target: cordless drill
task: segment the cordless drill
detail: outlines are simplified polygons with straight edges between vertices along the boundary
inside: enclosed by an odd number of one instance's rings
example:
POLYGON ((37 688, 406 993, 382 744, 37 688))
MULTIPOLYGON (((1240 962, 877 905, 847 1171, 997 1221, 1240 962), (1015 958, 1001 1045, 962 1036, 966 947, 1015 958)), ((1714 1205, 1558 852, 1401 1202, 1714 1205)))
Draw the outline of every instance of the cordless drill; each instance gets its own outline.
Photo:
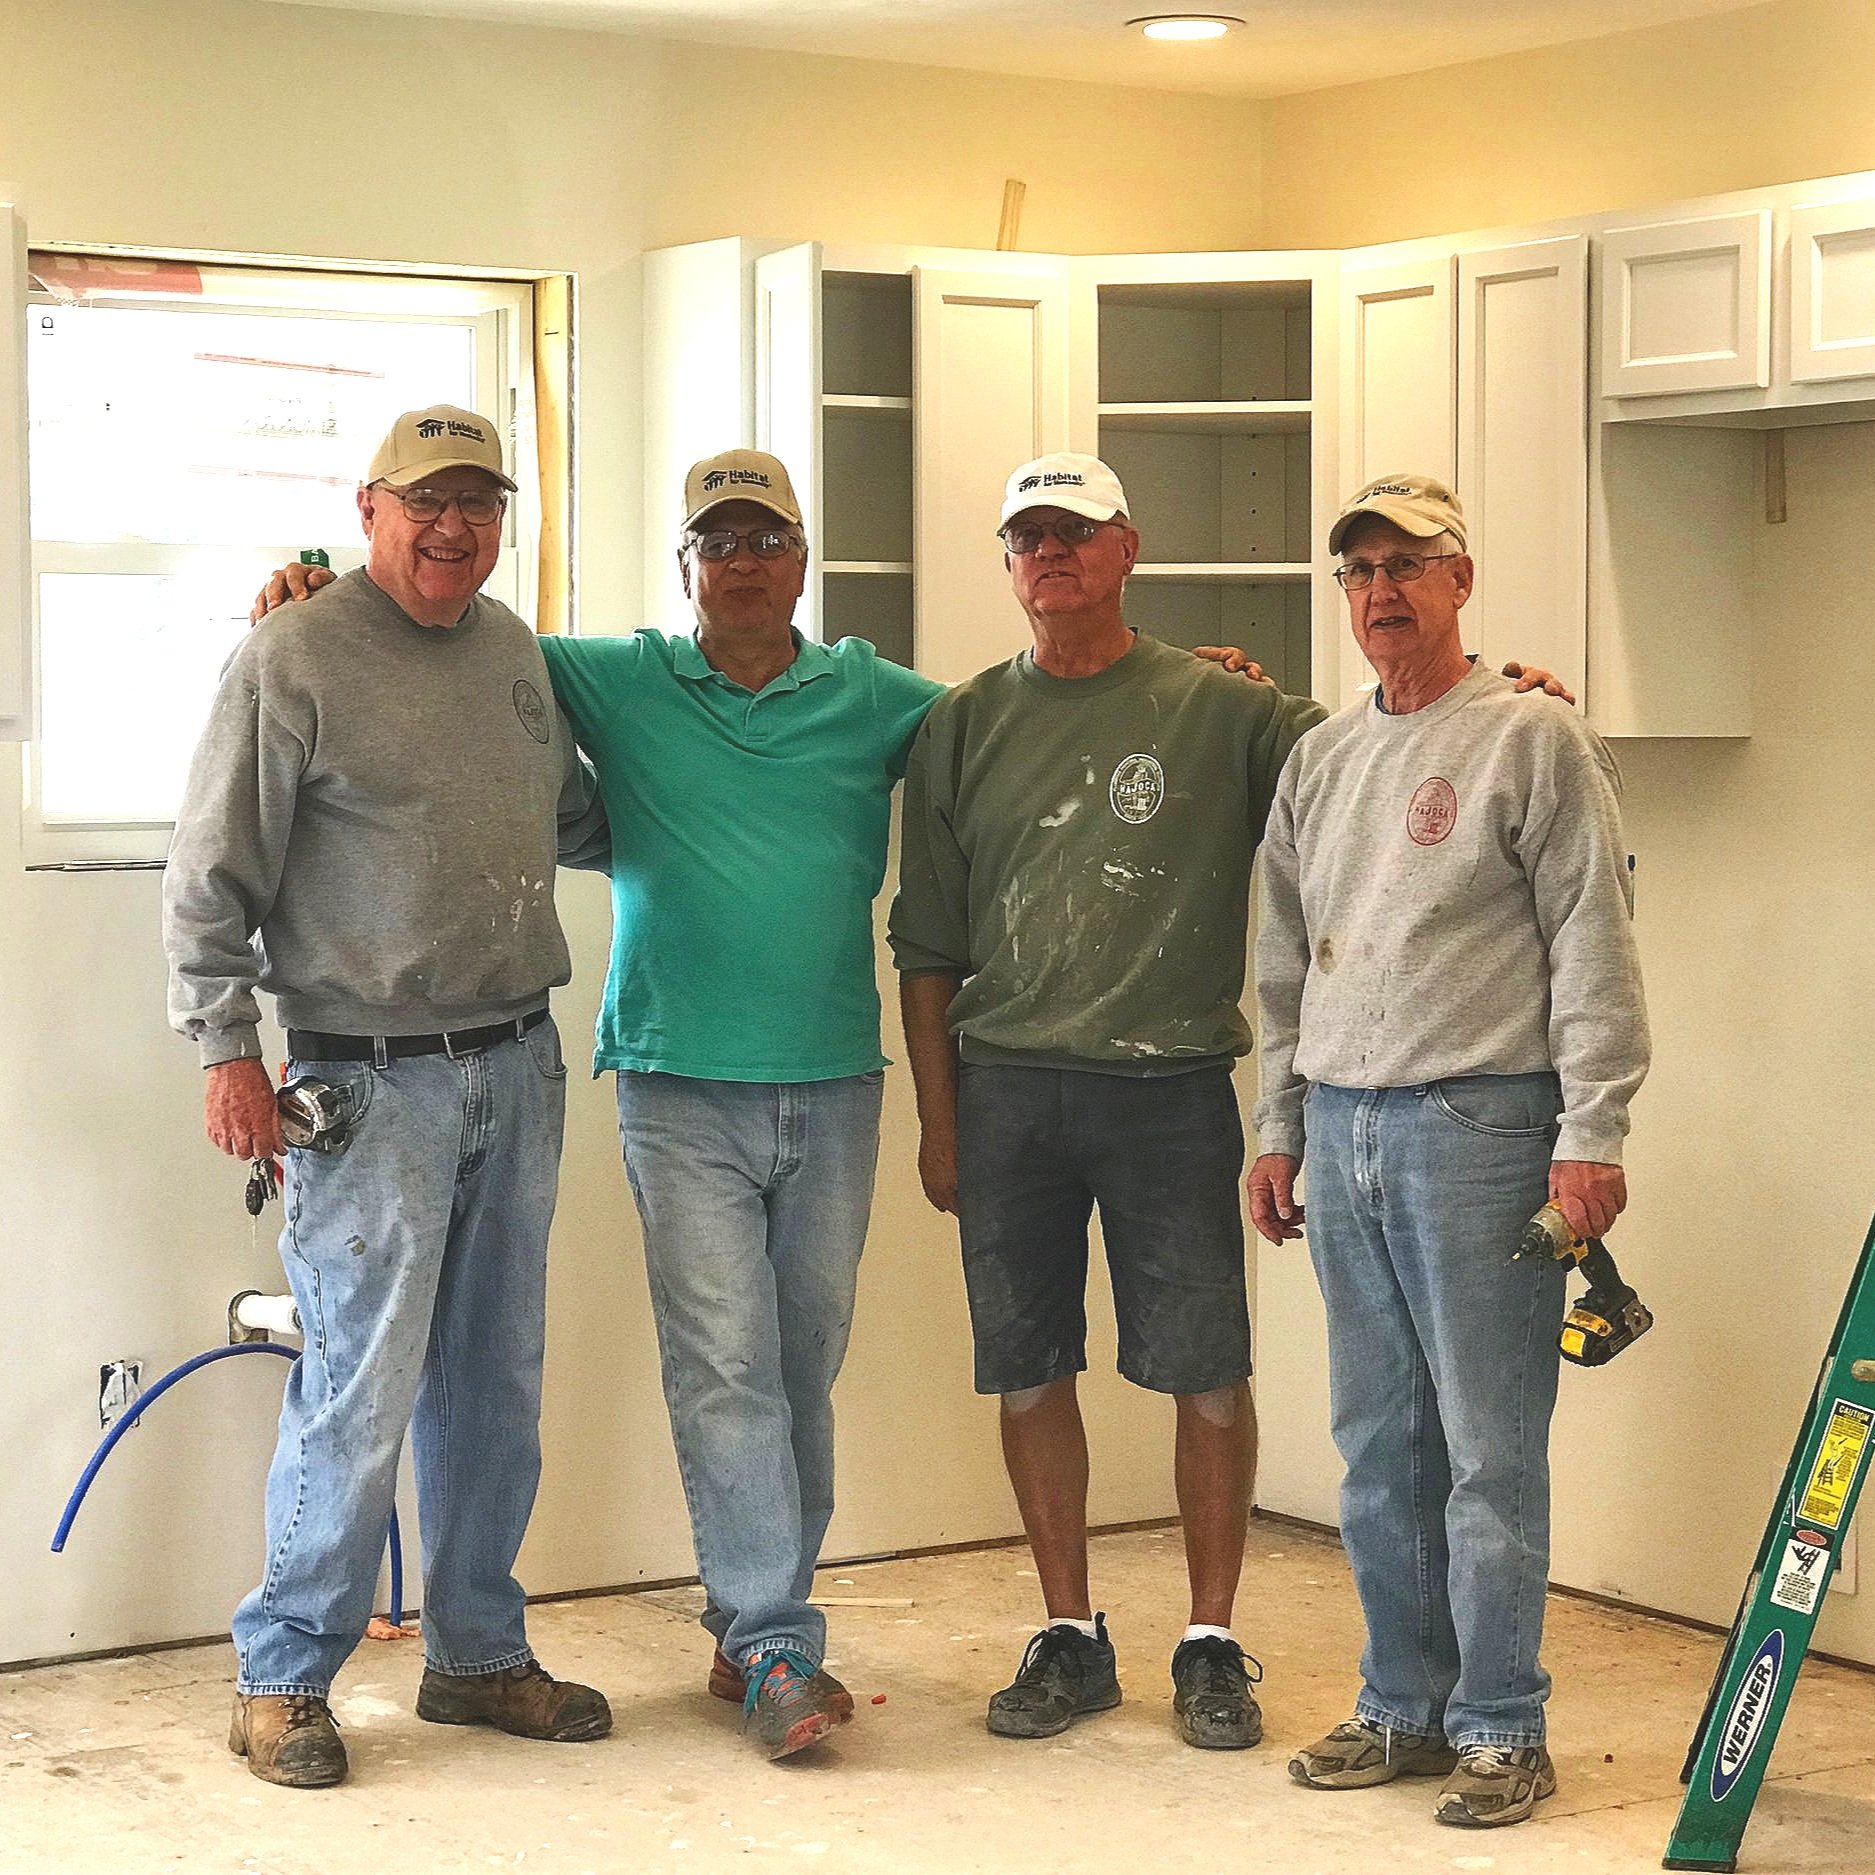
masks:
POLYGON ((1654 1317, 1623 1278, 1601 1239, 1579 1239, 1559 1207, 1550 1201, 1524 1227, 1513 1261, 1524 1256, 1547 1256, 1577 1265, 1590 1287, 1568 1311, 1558 1338, 1564 1359, 1588 1367, 1604 1365, 1651 1328, 1654 1317))

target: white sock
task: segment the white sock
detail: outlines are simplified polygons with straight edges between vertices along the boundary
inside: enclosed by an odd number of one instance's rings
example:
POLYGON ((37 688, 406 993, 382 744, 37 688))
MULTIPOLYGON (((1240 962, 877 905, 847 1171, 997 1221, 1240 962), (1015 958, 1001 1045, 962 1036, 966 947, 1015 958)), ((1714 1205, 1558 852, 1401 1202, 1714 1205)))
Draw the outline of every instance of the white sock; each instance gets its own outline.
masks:
POLYGON ((1187 1641, 1209 1638, 1216 1638, 1229 1641, 1235 1639, 1228 1628, 1202 1624, 1191 1624, 1185 1630, 1182 1640, 1187 1641))
POLYGON ((1071 1628, 1091 1639, 1098 1639, 1097 1623, 1094 1619, 1063 1618, 1050 1618, 1046 1626, 1071 1628))

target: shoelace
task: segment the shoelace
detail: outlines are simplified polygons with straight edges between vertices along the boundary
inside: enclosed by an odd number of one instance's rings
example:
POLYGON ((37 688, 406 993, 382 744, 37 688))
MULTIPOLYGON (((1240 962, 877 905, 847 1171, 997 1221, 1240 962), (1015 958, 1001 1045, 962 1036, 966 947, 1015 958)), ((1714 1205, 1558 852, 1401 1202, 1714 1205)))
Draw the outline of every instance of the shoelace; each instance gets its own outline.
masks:
POLYGON ((1198 1656, 1204 1668, 1204 1682, 1200 1690, 1202 1695, 1230 1695, 1236 1693, 1239 1674, 1252 1685, 1260 1684, 1263 1674, 1262 1664, 1235 1643, 1213 1639, 1210 1644, 1200 1644, 1198 1656))
POLYGON ((331 1713, 324 1700, 318 1696, 306 1694, 287 1694, 287 1730, 292 1730, 306 1724, 316 1722, 323 1714, 336 1728, 339 1723, 335 1714, 331 1713))
POLYGON ((1083 1669, 1083 1660, 1074 1642, 1089 1639, 1078 1630, 1051 1626, 1033 1636, 1027 1646, 1016 1676, 1016 1684, 1040 1679, 1050 1667, 1058 1663, 1071 1668, 1078 1675, 1083 1669))
POLYGON ((1511 1766, 1514 1748, 1479 1744, 1467 1747, 1460 1755, 1463 1768, 1475 1770, 1497 1770, 1511 1766))
POLYGON ((812 1697, 812 1680, 818 1669, 803 1656, 789 1649, 776 1649, 749 1662, 746 1671, 744 1702, 745 1712, 752 1711, 764 1688, 768 1688, 771 1700, 784 1708, 812 1697))

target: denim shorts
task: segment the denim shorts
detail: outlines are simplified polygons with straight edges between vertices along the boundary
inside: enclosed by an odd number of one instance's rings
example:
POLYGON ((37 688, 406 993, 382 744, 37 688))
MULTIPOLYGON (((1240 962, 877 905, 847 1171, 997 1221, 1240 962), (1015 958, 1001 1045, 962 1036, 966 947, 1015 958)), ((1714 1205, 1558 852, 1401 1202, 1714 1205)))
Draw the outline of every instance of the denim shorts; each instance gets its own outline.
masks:
POLYGON ((1038 1386, 1085 1369, 1088 1220, 1098 1204, 1117 1318, 1119 1372, 1134 1384, 1161 1393, 1194 1394, 1236 1384, 1249 1376, 1251 1355, 1239 1182, 1245 1146, 1228 1064, 1168 1077, 1141 1078, 1041 1067, 962 1065, 958 1107, 959 1214, 964 1267, 975 1345, 975 1388, 996 1395, 1038 1386))

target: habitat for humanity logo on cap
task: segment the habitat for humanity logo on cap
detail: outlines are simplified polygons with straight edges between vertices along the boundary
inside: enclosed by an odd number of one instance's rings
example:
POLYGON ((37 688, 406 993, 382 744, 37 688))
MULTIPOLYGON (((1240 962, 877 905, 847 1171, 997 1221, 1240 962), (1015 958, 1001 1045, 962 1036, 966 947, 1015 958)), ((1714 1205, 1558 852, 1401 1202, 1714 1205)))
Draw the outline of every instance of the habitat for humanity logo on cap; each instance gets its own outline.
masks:
POLYGON ((750 449, 733 449, 693 464, 685 480, 683 526, 689 530, 712 507, 728 501, 745 500, 758 504, 797 527, 803 518, 786 468, 774 455, 750 449))
POLYGON ((1116 474, 1098 457, 1070 452, 1054 452, 1019 466, 1006 483, 999 524, 1030 508, 1055 507, 1098 521, 1128 515, 1127 497, 1116 474))
POLYGON ((477 413, 452 405, 439 405, 400 414, 378 447, 363 481, 368 485, 383 481, 406 486, 451 468, 470 467, 483 470, 512 492, 518 485, 505 473, 499 434, 494 424, 477 413))
POLYGON ((1370 482, 1347 501, 1331 528, 1327 547, 1332 554, 1340 552, 1344 540, 1358 518, 1370 515, 1382 519, 1421 539, 1450 533, 1462 551, 1467 545, 1466 521, 1457 496, 1446 483, 1424 474, 1394 473, 1370 482))

